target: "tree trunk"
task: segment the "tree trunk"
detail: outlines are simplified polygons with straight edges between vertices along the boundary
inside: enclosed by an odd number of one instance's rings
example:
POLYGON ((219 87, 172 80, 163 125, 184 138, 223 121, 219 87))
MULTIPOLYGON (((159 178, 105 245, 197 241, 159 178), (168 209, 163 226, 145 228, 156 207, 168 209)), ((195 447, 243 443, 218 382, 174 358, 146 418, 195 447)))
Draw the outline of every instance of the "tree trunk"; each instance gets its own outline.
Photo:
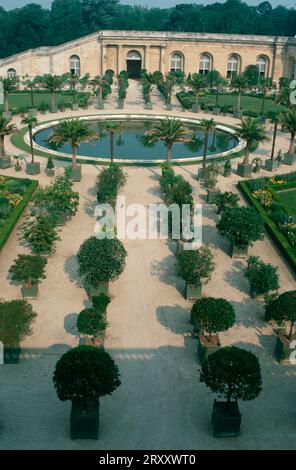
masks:
POLYGON ((276 122, 274 123, 274 127, 273 138, 272 145, 271 160, 273 161, 274 159, 275 147, 277 132, 278 122, 276 122))
POLYGON ((172 158, 172 146, 170 143, 167 147, 167 161, 170 162, 171 162, 172 158))
POLYGON ((240 112, 241 102, 241 90, 238 91, 237 104, 237 111, 240 112))
POLYGON ((227 402, 226 409, 229 410, 232 396, 232 388, 230 383, 228 386, 227 398, 227 402))
POLYGON ((288 339, 290 340, 292 336, 294 324, 294 321, 291 321, 290 331, 289 332, 288 339))
POLYGON ((8 93, 4 93, 4 111, 8 113, 9 111, 8 95, 8 93))
POLYGON ((206 129, 205 136, 204 146, 203 159, 203 169, 206 169, 206 162, 208 146, 209 131, 207 130, 206 129))
POLYGON ((34 108, 34 93, 32 88, 30 92, 31 96, 31 107, 34 108))
POLYGON ((291 133, 290 144, 288 152, 288 154, 293 154, 294 152, 294 145, 295 133, 291 133))
POLYGON ((0 156, 3 157, 5 156, 5 152, 4 139, 5 139, 4 135, 1 135, 0 138, 0 156))
POLYGON ((75 146, 72 146, 72 168, 75 169, 76 169, 77 165, 77 150, 75 146))
POLYGON ((266 97, 265 92, 264 90, 262 98, 261 114, 262 115, 263 115, 265 106, 265 95, 266 97))
POLYGON ((195 103, 197 107, 199 103, 199 92, 197 91, 195 98, 195 103))
POLYGON ((33 138, 32 128, 33 127, 29 126, 29 135, 30 139, 31 155, 31 163, 34 163, 34 155, 33 138))
POLYGON ((250 164, 249 159, 249 148, 248 145, 245 149, 245 154, 243 162, 244 165, 248 165, 250 164))
POLYGON ((54 90, 51 94, 51 103, 52 109, 55 107, 56 103, 55 97, 55 93, 54 90))
POLYGON ((114 133, 112 130, 110 133, 110 155, 111 163, 113 163, 114 159, 114 133))
POLYGON ((218 107, 219 103, 219 88, 217 85, 216 92, 216 107, 218 107))
POLYGON ((103 101, 103 86, 100 86, 99 91, 99 95, 100 103, 104 102, 103 101))

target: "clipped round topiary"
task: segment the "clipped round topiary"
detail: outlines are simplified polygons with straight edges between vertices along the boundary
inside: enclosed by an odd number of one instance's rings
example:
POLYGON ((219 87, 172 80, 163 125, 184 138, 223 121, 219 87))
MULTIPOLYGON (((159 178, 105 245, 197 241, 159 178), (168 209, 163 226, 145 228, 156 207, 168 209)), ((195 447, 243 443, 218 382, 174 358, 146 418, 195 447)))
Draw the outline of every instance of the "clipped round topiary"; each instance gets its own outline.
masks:
POLYGON ((230 346, 222 348, 210 355, 206 361, 202 365, 200 375, 200 381, 205 383, 206 386, 210 388, 212 392, 216 393, 226 399, 229 404, 231 400, 241 399, 244 401, 253 400, 259 395, 262 389, 262 381, 260 365, 257 356, 249 351, 233 346, 230 346))
POLYGON ((182 252, 177 254, 178 270, 178 275, 182 277, 187 283, 195 285, 203 282, 204 284, 210 280, 212 272, 214 271, 215 266, 213 254, 209 248, 204 246, 196 250, 185 250, 182 252))
POLYGON ((97 296, 93 296, 91 300, 92 300, 93 308, 98 312, 96 313, 104 314, 110 302, 111 301, 109 296, 105 294, 101 293, 101 294, 97 296))
POLYGON ((264 263, 259 257, 255 256, 248 257, 248 265, 247 270, 244 276, 247 278, 250 284, 251 294, 260 295, 267 294, 271 291, 276 291, 279 287, 279 281, 278 268, 270 264, 264 263))
POLYGON ((81 311, 77 319, 77 328, 80 334, 96 337, 100 332, 105 330, 107 326, 107 322, 103 316, 102 313, 98 313, 95 308, 89 308, 81 311))
POLYGON ((0 338, 3 344, 7 347, 14 347, 19 345, 20 341, 32 333, 31 323, 36 319, 37 315, 33 310, 32 305, 26 300, 19 300, 5 301, 0 298, 0 338))
POLYGON ((112 358, 103 348, 99 348, 92 346, 80 346, 67 351, 57 362, 53 378, 54 385, 58 396, 61 401, 71 400, 80 404, 86 408, 89 401, 97 400, 101 397, 112 393, 121 384, 120 379, 120 374, 117 366, 112 358))
POLYGON ((223 237, 227 238, 235 245, 241 247, 246 247, 250 245, 252 246, 255 241, 264 239, 264 225, 261 217, 254 208, 244 207, 235 207, 233 208, 229 208, 223 211, 221 218, 217 225, 218 232, 223 237))
POLYGON ((94 236, 87 239, 81 246, 77 256, 79 271, 79 276, 85 279, 88 284, 95 287, 100 283, 105 283, 112 282, 118 279, 120 275, 124 270, 127 253, 122 243, 117 238, 111 239, 106 238, 102 239, 99 239, 94 236))
POLYGON ((207 298, 198 299, 191 308, 191 319, 201 333, 204 334, 205 332, 209 334, 208 340, 211 341, 211 335, 223 331, 227 330, 235 324, 235 312, 233 307, 226 299, 221 298, 205 297, 207 298))
POLYGON ((294 325, 296 321, 296 290, 292 291, 288 291, 282 294, 278 297, 267 302, 265 306, 266 313, 265 317, 267 321, 274 320, 280 327, 287 322, 290 322, 290 326, 288 335, 288 339, 291 339, 293 332, 294 325))

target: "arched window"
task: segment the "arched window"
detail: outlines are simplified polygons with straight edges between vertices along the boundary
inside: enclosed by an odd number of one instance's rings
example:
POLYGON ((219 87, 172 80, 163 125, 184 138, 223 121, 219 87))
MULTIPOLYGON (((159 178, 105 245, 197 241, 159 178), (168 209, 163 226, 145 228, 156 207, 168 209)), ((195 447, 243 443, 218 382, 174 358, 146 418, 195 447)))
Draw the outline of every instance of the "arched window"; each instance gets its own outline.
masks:
POLYGON ((259 72, 259 75, 264 77, 267 76, 268 72, 268 61, 267 57, 263 56, 259 56, 257 59, 256 64, 258 68, 259 72))
POLYGON ((199 73, 202 74, 208 74, 212 67, 212 62, 211 58, 209 54, 203 54, 200 56, 199 65, 199 73))
POLYGON ((229 56, 227 64, 227 78, 232 78, 233 75, 238 75, 239 73, 240 65, 240 61, 238 57, 238 56, 233 54, 229 56))
POLYGON ((142 59, 140 52, 139 52, 135 50, 131 50, 133 51, 129 51, 127 55, 127 60, 138 60, 138 61, 142 59))
POLYGON ((173 71, 181 71, 182 69, 182 55, 179 53, 173 53, 171 57, 171 63, 170 70, 173 71))
POLYGON ((74 55, 70 57, 70 72, 72 76, 76 76, 79 77, 81 73, 80 66, 80 60, 79 56, 75 55, 74 55))
POLYGON ((17 75, 16 70, 12 68, 11 68, 9 69, 8 69, 7 73, 7 77, 10 78, 15 78, 17 75))

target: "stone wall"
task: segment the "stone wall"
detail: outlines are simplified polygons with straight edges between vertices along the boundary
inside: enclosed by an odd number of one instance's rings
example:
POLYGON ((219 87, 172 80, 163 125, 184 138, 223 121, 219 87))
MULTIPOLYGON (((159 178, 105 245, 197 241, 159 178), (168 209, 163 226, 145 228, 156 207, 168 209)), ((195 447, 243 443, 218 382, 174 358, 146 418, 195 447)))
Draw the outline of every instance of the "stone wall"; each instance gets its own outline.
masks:
POLYGON ((263 55, 267 60, 267 75, 276 80, 282 76, 291 77, 296 61, 296 38, 259 36, 183 33, 120 31, 102 31, 56 47, 45 47, 27 51, 5 59, 0 60, 0 76, 6 76, 9 69, 14 69, 19 76, 28 75, 32 77, 44 73, 60 74, 69 72, 70 68, 69 62, 72 55, 79 56, 81 64, 81 75, 88 73, 93 76, 103 73, 106 69, 111 68, 117 73, 121 70, 126 69, 126 60, 128 52, 134 50, 140 52, 142 59, 142 68, 146 68, 150 71, 160 70, 164 73, 170 72, 171 64, 171 55, 177 51, 182 56, 182 68, 186 74, 195 72, 199 70, 199 59, 201 54, 208 53, 212 59, 211 67, 219 71, 222 75, 226 77, 228 57, 234 53, 239 59, 239 71, 243 71, 249 64, 255 64, 258 57, 263 55))

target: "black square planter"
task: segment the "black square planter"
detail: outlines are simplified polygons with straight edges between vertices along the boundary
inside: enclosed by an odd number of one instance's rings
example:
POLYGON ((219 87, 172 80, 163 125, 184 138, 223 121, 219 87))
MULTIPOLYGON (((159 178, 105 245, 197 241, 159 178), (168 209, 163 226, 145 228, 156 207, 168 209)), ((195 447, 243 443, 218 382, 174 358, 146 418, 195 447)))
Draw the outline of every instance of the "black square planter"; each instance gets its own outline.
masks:
POLYGON ((75 402, 72 402, 70 422, 71 426, 71 439, 93 439, 97 440, 99 435, 99 401, 94 401, 89 403, 86 411, 83 406, 75 402))
POLYGON ((21 291, 23 299, 24 298, 36 298, 38 295, 39 290, 37 284, 32 286, 27 286, 25 285, 21 287, 21 291))
POLYGON ((239 163, 237 169, 237 174, 242 177, 250 177, 252 173, 252 165, 250 164, 239 163))
POLYGON ((248 254, 248 247, 241 247, 236 245, 232 243, 231 246, 231 257, 234 258, 247 258, 248 254))
POLYGON ((6 169, 11 167, 11 157, 9 156, 1 156, 0 159, 0 169, 6 169))
POLYGON ((219 402, 215 399, 213 406, 212 418, 213 432, 214 437, 237 437, 240 432, 241 416, 237 402, 231 402, 228 409, 226 408, 227 402, 219 402))
POLYGON ((172 111, 173 110, 173 106, 170 102, 169 104, 166 104, 166 110, 168 111, 172 111))
POLYGON ((185 298, 188 300, 196 300, 201 298, 202 285, 201 284, 197 284, 195 285, 186 283, 186 287, 185 298))
POLYGON ((213 204, 216 196, 220 194, 220 191, 216 190, 208 190, 207 193, 207 203, 212 204, 213 204))
POLYGON ((279 167, 279 163, 278 160, 274 160, 268 159, 265 161, 265 169, 269 171, 273 171, 273 170, 278 168, 279 167))
POLYGON ((21 348, 16 346, 17 347, 4 347, 4 363, 7 364, 17 364, 19 361, 20 354, 21 352, 21 348))
POLYGON ((153 108, 153 103, 151 102, 147 102, 146 104, 145 102, 144 108, 148 110, 152 110, 153 108))
POLYGON ((202 363, 212 354, 219 350, 220 346, 220 342, 217 334, 217 341, 216 345, 211 344, 207 344, 205 343, 207 342, 202 340, 203 336, 198 336, 198 343, 197 350, 198 356, 200 363, 202 363))
POLYGON ((80 182, 82 177, 82 172, 81 165, 78 165, 74 168, 72 168, 72 178, 73 182, 80 182))
POLYGON ((33 163, 27 163, 26 166, 26 173, 29 175, 36 175, 40 174, 40 164, 39 162, 35 162, 33 163))
POLYGON ((192 112, 196 113, 200 112, 200 105, 194 104, 192 106, 192 112))
POLYGON ((285 154, 284 159, 283 157, 282 163, 288 165, 293 165, 296 161, 296 154, 287 154, 289 153, 285 154))

